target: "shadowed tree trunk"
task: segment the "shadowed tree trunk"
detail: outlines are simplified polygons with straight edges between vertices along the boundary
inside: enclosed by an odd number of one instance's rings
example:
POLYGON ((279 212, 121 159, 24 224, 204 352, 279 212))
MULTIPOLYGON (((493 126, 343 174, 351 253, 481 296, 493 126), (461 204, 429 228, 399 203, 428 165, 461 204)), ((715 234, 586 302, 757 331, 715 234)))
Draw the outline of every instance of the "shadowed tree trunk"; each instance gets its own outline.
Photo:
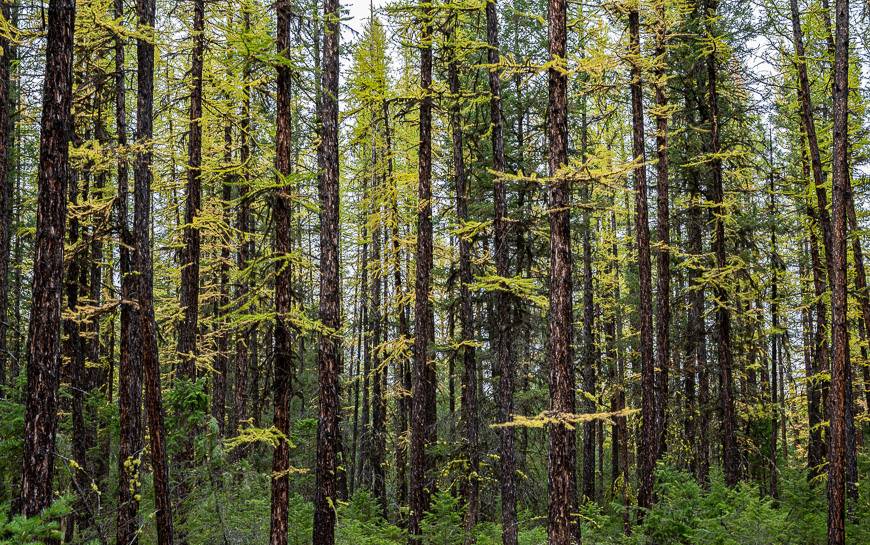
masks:
POLYGON ((178 350, 180 359, 179 378, 194 381, 196 374, 195 368, 197 351, 196 338, 198 325, 199 303, 200 233, 194 223, 201 210, 202 148, 202 114, 204 35, 204 0, 193 0, 193 48, 191 66, 192 87, 190 99, 189 118, 187 180, 185 207, 185 223, 183 233, 184 245, 181 267, 180 302, 183 310, 183 318, 180 324, 178 334, 178 350))
POLYGON ((48 31, 39 153, 37 223, 34 251, 31 315, 28 337, 28 356, 22 473, 20 487, 20 512, 28 517, 37 515, 52 503, 52 492, 61 350, 61 297, 63 276, 63 251, 66 216, 66 188, 69 176, 68 147, 72 131, 71 103, 72 91, 73 36, 75 16, 75 2, 71 0, 50 0, 48 7, 48 31))
POLYGON ((771 170, 769 191, 770 195, 771 244, 770 265, 772 270, 770 311, 772 327, 771 338, 771 352, 770 393, 772 415, 770 433, 770 495, 775 500, 779 500, 778 485, 778 471, 777 454, 779 415, 779 361, 779 320, 778 281, 780 257, 777 252, 776 211, 776 204, 774 178, 774 174, 771 170))
POLYGON ((668 419, 667 408, 669 398, 670 334, 671 311, 670 296, 670 234, 669 199, 668 132, 668 98, 666 94, 667 81, 665 68, 668 36, 667 18, 665 0, 658 0, 655 5, 655 51, 656 65, 654 76, 656 135, 657 230, 658 247, 656 252, 657 264, 657 277, 656 366, 657 370, 656 383, 657 458, 663 456, 666 449, 668 419))
MULTIPOLYGON (((812 276, 815 314, 816 318, 810 371, 808 375, 807 386, 808 404, 807 408, 809 429, 807 455, 808 478, 811 482, 823 472, 822 464, 826 457, 826 445, 822 430, 823 413, 825 406, 826 389, 820 388, 817 374, 828 368, 829 348, 827 337, 828 327, 828 312, 824 297, 825 289, 825 273, 820 256, 818 238, 816 233, 818 218, 813 204, 807 199, 804 207, 807 218, 808 243, 812 276)), ((801 162, 804 177, 810 184, 810 167, 805 148, 802 146, 801 162)))
MULTIPOLYGON (((638 467, 639 488, 638 495, 638 505, 642 510, 651 508, 655 465, 657 454, 657 435, 655 389, 655 372, 653 358, 652 306, 650 246, 648 216, 645 144, 641 71, 640 66, 640 20, 638 10, 629 11, 630 52, 634 57, 631 68, 631 93, 634 159, 637 164, 634 171, 635 211, 635 227, 638 257, 640 338, 639 342, 641 366, 641 414, 642 420, 638 467)), ((639 518, 643 518, 643 511, 639 511, 639 518)))
POLYGON ((433 331, 431 296, 431 281, 433 258, 432 203, 431 179, 432 163, 432 98, 430 91, 432 80, 432 4, 424 0, 420 0, 419 7, 422 26, 420 40, 420 81, 421 93, 419 119, 417 239, 416 250, 414 352, 411 418, 409 525, 410 545, 419 545, 423 515, 428 509, 434 481, 432 459, 426 452, 427 445, 435 443, 435 368, 432 351, 433 331))
MULTIPOLYGON (((183 236, 184 248, 182 252, 180 289, 180 305, 184 314, 178 332, 177 349, 180 359, 177 378, 191 382, 196 380, 197 333, 199 325, 199 290, 201 239, 199 228, 194 225, 201 212, 202 144, 203 59, 204 53, 204 0, 193 0, 193 26, 192 31, 193 47, 191 65, 192 88, 190 97, 189 118, 187 179, 183 236)), ((191 467, 194 461, 193 429, 183 440, 177 460, 179 472, 176 489, 178 505, 177 509, 183 521, 186 517, 187 508, 184 503, 190 491, 191 467)), ((187 536, 180 532, 179 539, 180 543, 187 543, 187 536)), ((183 423, 186 419, 186 415, 180 415, 183 423)))
MULTIPOLYGON (((229 284, 230 250, 229 244, 223 242, 220 249, 219 282, 219 294, 215 310, 216 326, 219 330, 217 341, 217 353, 214 359, 214 371, 212 375, 211 410, 212 417, 217 421, 220 438, 226 436, 226 402, 227 386, 229 335, 226 311, 229 301, 229 284)), ((229 224, 229 219, 232 196, 233 176, 230 171, 232 163, 232 131, 230 121, 227 121, 224 130, 224 166, 227 170, 223 177, 221 187, 221 208, 222 218, 225 224, 229 224)))
MULTIPOLYGON (((17 51, 4 31, 0 36, 0 51, 4 52, 0 58, 0 131, 2 135, 0 139, 0 396, 4 395, 3 389, 7 383, 7 370, 9 355, 7 344, 10 251, 13 189, 13 180, 10 174, 12 154, 14 143, 14 112, 16 107, 13 98, 12 63, 17 51)), ((12 2, 1 2, 0 13, 5 21, 12 21, 12 2)))
POLYGON ((372 220, 372 253, 371 312, 370 319, 372 362, 372 407, 371 446, 372 491, 381 508, 382 514, 386 516, 387 499, 384 467, 386 442, 386 415, 385 394, 383 386, 384 369, 382 369, 383 359, 381 352, 382 332, 382 293, 383 267, 381 261, 381 240, 382 236, 381 221, 382 215, 380 194, 384 187, 378 185, 377 167, 378 163, 377 149, 373 132, 372 137, 372 220))
MULTIPOLYGON (((154 43, 149 37, 137 37, 137 106, 136 143, 141 147, 136 155, 134 201, 134 237, 135 247, 134 270, 136 274, 136 295, 139 306, 135 323, 141 333, 141 350, 144 375, 145 399, 150 441, 150 457, 153 473, 158 545, 172 545, 174 538, 162 401, 156 325, 154 313, 150 226, 152 162, 154 66, 154 43)), ((155 15, 155 0, 137 0, 137 15, 140 31, 149 34, 154 31, 155 15)))
MULTIPOLYGON (((720 383, 719 396, 722 424, 721 428, 723 468, 726 485, 735 486, 739 478, 739 464, 736 437, 736 417, 733 388, 733 360, 731 334, 731 320, 727 289, 721 280, 715 286, 718 358, 720 383)), ((719 135, 720 127, 719 104, 717 83, 718 73, 718 64, 715 50, 710 50, 706 58, 709 109, 710 113, 710 147, 711 191, 713 203, 714 229, 713 244, 716 264, 716 268, 721 271, 726 268, 725 211, 719 135)), ((706 0, 707 22, 707 30, 712 36, 713 32, 710 21, 717 16, 718 0, 706 0)))
MULTIPOLYGON (((119 149, 117 176, 116 227, 119 239, 120 311, 118 391, 120 435, 118 465, 118 495, 117 543, 137 545, 139 527, 138 502, 142 450, 143 446, 142 398, 143 371, 141 357, 141 339, 139 326, 133 323, 137 311, 132 301, 135 297, 135 280, 132 270, 130 250, 135 246, 128 218, 128 165, 126 156, 127 136, 124 38, 119 32, 115 37, 114 49, 115 57, 115 102, 117 145, 119 149)), ((124 18, 123 0, 114 0, 114 14, 117 19, 124 18)))
MULTIPOLYGON (((504 142, 501 103, 501 70, 497 67, 500 62, 499 30, 497 8, 497 0, 487 2, 485 8, 487 31, 489 73, 491 140, 493 153, 494 189, 494 257, 497 275, 504 278, 510 276, 508 229, 505 217, 507 213, 507 198, 504 180, 498 176, 505 171, 504 142)), ((512 346, 512 332, 513 320, 507 318, 512 315, 510 294, 500 289, 496 294, 496 313, 499 318, 496 342, 496 365, 499 374, 498 391, 498 422, 505 422, 509 420, 513 411, 514 380, 512 346)), ((511 426, 498 429, 499 440, 502 541, 503 545, 518 545, 515 475, 514 430, 511 426)))
MULTIPOLYGON (((567 164, 568 130, 567 123, 567 75, 562 64, 566 55, 567 32, 566 28, 567 4, 564 0, 549 0, 549 54, 551 62, 558 63, 562 69, 553 66, 548 69, 549 93, 547 117, 547 139, 549 147, 549 170, 551 178, 548 190, 550 238, 549 319, 549 379, 550 409, 558 418, 573 415, 576 411, 574 366, 572 351, 573 337, 570 220, 570 190, 568 178, 561 171, 567 164)), ((548 466, 548 540, 551 545, 569 545, 580 542, 579 525, 576 516, 577 497, 576 480, 576 445, 573 425, 561 422, 549 425, 548 466)))
MULTIPOLYGON (((399 391, 397 395, 397 421, 395 453, 396 477, 396 501, 399 508, 407 505, 407 442, 402 437, 407 438, 409 421, 411 400, 410 396, 411 388, 410 370, 406 357, 400 357, 395 364, 395 380, 399 391)), ((393 278, 395 297, 401 301, 405 295, 402 282, 401 263, 402 255, 401 251, 399 225, 401 220, 398 208, 398 190, 393 174, 391 120, 388 100, 383 100, 382 104, 384 123, 384 133, 386 149, 386 177, 389 184, 390 204, 390 211, 392 223, 391 243, 393 255, 393 278)), ((398 331, 399 339, 406 340, 410 338, 407 304, 402 303, 397 310, 398 316, 398 331)))
MULTIPOLYGON (((459 255, 459 286, 460 298, 461 348, 463 367, 461 401, 463 432, 469 463, 467 482, 463 484, 462 492, 466 505, 465 525, 466 543, 473 539, 472 532, 479 516, 479 482, 478 478, 479 462, 478 443, 477 384, 476 358, 473 344, 474 330, 473 310, 469 285, 473 282, 471 267, 471 240, 466 236, 458 235, 459 255)), ((463 151, 463 136, 461 122, 461 91, 455 50, 451 52, 452 59, 448 68, 448 77, 451 96, 450 125, 452 136, 452 155, 454 168, 456 213, 460 229, 468 220, 468 196, 467 181, 463 151)))
POLYGON ((339 400, 340 340, 338 336, 340 325, 340 288, 338 243, 339 229, 339 165, 338 142, 339 43, 339 0, 324 0, 323 70, 322 79, 323 94, 320 105, 322 129, 318 150, 320 171, 319 180, 320 216, 320 290, 319 317, 324 329, 320 334, 318 351, 319 415, 317 439, 316 486, 314 506, 313 545, 332 545, 335 540, 335 504, 338 499, 337 475, 340 455, 339 400))

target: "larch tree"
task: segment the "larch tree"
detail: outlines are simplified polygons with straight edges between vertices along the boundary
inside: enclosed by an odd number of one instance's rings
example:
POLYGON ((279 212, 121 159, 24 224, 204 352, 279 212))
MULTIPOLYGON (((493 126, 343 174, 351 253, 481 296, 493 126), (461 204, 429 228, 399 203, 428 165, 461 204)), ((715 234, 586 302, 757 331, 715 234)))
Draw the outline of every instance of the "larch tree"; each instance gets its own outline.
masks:
POLYGON ((548 541, 553 545, 569 545, 580 541, 580 528, 575 514, 577 502, 575 435, 570 420, 576 410, 575 378, 572 346, 573 338, 570 218, 570 183, 566 175, 568 144, 568 116, 566 63, 567 41, 567 4, 562 0, 548 0, 549 56, 552 66, 548 69, 549 95, 547 114, 547 135, 549 165, 548 210, 550 229, 549 315, 549 344, 548 348, 550 407, 557 420, 549 426, 548 461, 548 541))
POLYGON ((29 324, 27 379, 24 432, 23 466, 20 485, 20 512, 26 516, 37 516, 53 502, 52 494, 61 356, 61 299, 63 276, 64 238, 66 227, 66 200, 69 171, 69 145, 72 132, 72 99, 73 37, 75 22, 75 2, 71 0, 51 0, 48 7, 48 33, 39 152, 37 219, 31 311, 33 318, 29 324))
POLYGON ((639 293, 639 341, 641 376, 641 435, 638 450, 638 506, 642 509, 649 509, 652 503, 654 472, 658 449, 656 413, 655 371, 653 357, 652 290, 646 171, 646 165, 640 39, 640 17, 637 8, 628 12, 631 62, 630 87, 632 119, 632 153, 636 164, 633 175, 634 179, 635 208, 634 213, 638 263, 639 293))
POLYGON ((849 176, 848 137, 849 69, 849 0, 837 0, 835 4, 835 49, 832 84, 833 106, 833 132, 831 262, 832 351, 829 406, 830 437, 828 455, 828 545, 846 544, 845 524, 846 452, 846 419, 848 347, 846 244, 847 221, 846 214, 847 201, 846 190, 849 176))
POLYGON ((332 545, 335 541, 335 503, 338 498, 338 474, 340 470, 339 389, 340 357, 338 337, 341 326, 339 262, 339 167, 338 132, 339 56, 339 0, 325 0, 323 7, 324 13, 322 96, 320 100, 320 121, 322 126, 318 151, 319 178, 318 189, 320 208, 320 276, 319 307, 320 331, 317 360, 318 364, 318 408, 316 482, 313 533, 313 545, 332 545))
POLYGON ((275 164, 278 188, 273 197, 273 213, 275 224, 275 251, 282 259, 276 263, 275 297, 276 322, 275 326, 274 399, 274 426, 282 434, 273 452, 271 490, 270 545, 286 545, 288 541, 290 446, 287 438, 290 428, 290 403, 293 385, 293 334, 291 322, 291 313, 293 309, 293 277, 290 259, 292 248, 293 225, 290 177, 292 173, 292 66, 291 49, 292 27, 294 14, 292 0, 283 0, 277 4, 277 88, 276 141, 275 164))
POLYGON ((421 525, 424 513, 428 510, 432 488, 432 465, 426 451, 428 445, 433 444, 436 438, 435 417, 435 368, 431 353, 434 329, 430 296, 433 258, 432 195, 431 179, 432 171, 432 98, 431 94, 432 78, 432 25, 433 9, 431 3, 420 1, 419 8, 421 21, 420 44, 420 87, 419 112, 417 237, 415 267, 415 292, 414 337, 412 384, 410 450, 409 531, 412 545, 420 544, 421 525))
POLYGON ((153 269, 150 232, 152 197, 153 126, 154 56, 155 45, 147 33, 154 33, 156 4, 154 0, 137 0, 136 13, 139 26, 145 34, 136 39, 137 60, 136 143, 138 147, 135 160, 134 210, 133 229, 134 249, 133 270, 136 275, 135 295, 138 306, 133 326, 139 329, 141 337, 141 352, 150 453, 156 512, 158 545, 170 545, 174 543, 173 519, 162 395, 157 333, 154 311, 153 288, 153 269))

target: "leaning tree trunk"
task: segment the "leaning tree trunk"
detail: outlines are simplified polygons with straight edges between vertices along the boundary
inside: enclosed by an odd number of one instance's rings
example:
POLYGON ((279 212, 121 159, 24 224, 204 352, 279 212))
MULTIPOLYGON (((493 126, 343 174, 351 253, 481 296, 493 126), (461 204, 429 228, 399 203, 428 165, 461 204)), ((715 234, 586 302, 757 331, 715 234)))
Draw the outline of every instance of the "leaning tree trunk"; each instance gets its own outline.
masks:
POLYGON ((28 517, 36 516, 53 502, 52 491, 61 349, 61 297, 63 277, 63 252, 66 217, 66 187, 69 174, 68 149, 72 128, 72 67, 75 2, 71 0, 50 0, 48 8, 48 26, 39 155, 37 217, 37 226, 34 251, 31 315, 28 337, 28 356, 22 475, 20 486, 20 512, 28 517))

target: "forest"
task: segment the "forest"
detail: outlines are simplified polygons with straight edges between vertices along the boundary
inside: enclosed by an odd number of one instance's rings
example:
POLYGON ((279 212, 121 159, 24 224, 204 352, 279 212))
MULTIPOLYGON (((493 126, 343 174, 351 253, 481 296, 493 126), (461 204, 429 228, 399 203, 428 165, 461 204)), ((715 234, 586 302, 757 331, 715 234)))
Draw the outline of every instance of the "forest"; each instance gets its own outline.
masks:
POLYGON ((863 0, 83 0, 0 0, 0 545, 858 545, 870 543, 870 295, 863 251, 870 232, 870 2, 863 0))

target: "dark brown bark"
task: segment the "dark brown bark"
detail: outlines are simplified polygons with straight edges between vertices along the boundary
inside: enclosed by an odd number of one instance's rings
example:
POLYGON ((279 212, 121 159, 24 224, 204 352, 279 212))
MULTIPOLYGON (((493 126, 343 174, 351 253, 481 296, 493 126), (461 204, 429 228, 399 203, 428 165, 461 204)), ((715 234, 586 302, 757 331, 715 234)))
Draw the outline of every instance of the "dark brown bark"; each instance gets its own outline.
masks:
MULTIPOLYGON (((467 544, 472 538, 472 532, 479 516, 479 471, 476 356, 473 344, 474 330, 474 318, 470 291, 469 287, 473 280, 471 265, 471 241, 466 235, 458 237, 459 255, 459 287, 461 336, 460 340, 463 368, 461 388, 461 414, 464 440, 469 463, 467 482, 463 483, 462 494, 466 505, 465 528, 467 544)), ((468 220, 468 192, 464 156, 459 77, 455 51, 452 51, 448 71, 449 88, 452 96, 450 111, 450 127, 452 135, 452 153, 454 172, 456 213, 459 226, 464 225, 468 220)))
MULTIPOLYGON (((177 349, 179 360, 176 379, 192 382, 196 381, 197 337, 199 322, 199 294, 201 239, 199 228, 194 225, 201 212, 202 184, 202 125, 204 30, 205 13, 204 0, 193 0, 193 13, 191 75, 192 83, 189 110, 188 153, 183 243, 184 247, 181 254, 180 304, 183 314, 178 330, 177 349)), ((182 521, 186 518, 187 508, 184 504, 190 492, 191 467, 194 462, 193 436, 196 431, 192 430, 182 439, 176 462, 179 472, 175 491, 178 503, 177 511, 182 521)), ((187 535, 179 530, 179 543, 187 543, 187 535)), ((186 415, 179 414, 180 420, 185 428, 189 426, 186 415)))
POLYGON ((417 233, 415 282, 414 352, 411 417, 409 531, 411 545, 419 545, 422 519, 428 509, 434 482, 432 459, 426 452, 427 447, 435 442, 435 366, 432 351, 434 329, 431 300, 431 280, 433 260, 432 206, 431 176, 432 168, 432 98, 431 94, 432 74, 432 4, 422 0, 419 4, 421 21, 420 52, 420 80, 421 94, 419 120, 417 233))
MULTIPOLYGON (((251 117, 250 89, 246 85, 241 106, 242 111, 239 137, 240 145, 239 156, 242 172, 242 178, 239 182, 239 203, 237 213, 237 226, 240 237, 237 254, 237 267, 242 273, 236 287, 236 299, 246 305, 249 299, 249 280, 245 271, 253 257, 254 247, 251 236, 252 222, 250 207, 251 167, 250 129, 251 117)), ((235 374, 233 416, 234 432, 238 432, 251 413, 256 415, 257 409, 256 399, 252 399, 249 408, 249 399, 253 385, 255 391, 258 382, 251 372, 257 364, 252 358, 256 336, 256 329, 250 326, 243 326, 237 335, 234 358, 235 364, 235 374)), ((245 58, 243 69, 243 80, 248 83, 251 78, 251 58, 245 58)), ((250 12, 243 11, 243 29, 250 29, 250 12)), ((234 456, 239 457, 244 455, 249 451, 245 447, 236 450, 234 456)))
POLYGON ((381 202, 379 196, 384 188, 378 186, 377 166, 378 162, 377 150, 373 137, 372 148, 372 197, 373 210, 372 251, 371 265, 372 269, 370 327, 371 335, 372 365, 372 401, 371 452, 372 491, 381 508, 382 514, 386 515, 387 498, 384 466, 386 445, 386 416, 385 393, 383 386, 384 369, 381 355, 382 329, 382 296, 383 266, 381 262, 382 230, 380 225, 381 211, 381 202))
MULTIPOLYGON (((12 219, 13 179, 10 173, 12 165, 12 153, 14 145, 15 123, 14 114, 16 106, 13 93, 12 62, 17 53, 15 48, 4 31, 0 38, 0 51, 4 52, 0 58, 0 134, 0 197, 0 396, 6 395, 3 390, 7 382, 7 369, 9 357, 9 350, 7 344, 10 250, 12 219)), ((5 21, 12 22, 12 2, 1 2, 0 13, 5 21)))
POLYGON ((322 129, 318 152, 320 169, 318 190, 320 202, 320 285, 319 317, 324 330, 320 333, 318 352, 319 411, 317 438, 316 486, 314 506, 313 545, 332 545, 335 540, 335 504, 338 499, 337 475, 340 455, 339 402, 340 342, 338 335, 340 324, 340 288, 338 243, 339 229, 339 160, 338 147, 339 0, 324 0, 323 68, 322 81, 323 94, 320 106, 322 129))
MULTIPOLYGON (((278 261, 275 282, 275 302, 276 314, 274 356, 274 412, 273 425, 286 436, 290 430, 290 403, 293 385, 293 333, 290 321, 293 299, 292 274, 289 257, 292 250, 293 222, 290 184, 286 179, 292 172, 292 71, 290 65, 278 63, 276 67, 277 75, 276 157, 275 164, 279 189, 275 193, 273 204, 273 215, 275 223, 275 253, 289 258, 285 261, 278 261)), ((288 537, 290 447, 286 440, 280 439, 273 453, 271 492, 270 545, 287 545, 288 537)), ((291 0, 280 0, 277 4, 277 35, 276 48, 279 55, 286 57, 290 55, 291 41, 291 26, 294 15, 291 0)))
MULTIPOLYGON (((657 451, 657 434, 655 388, 655 371, 653 359, 653 342, 650 241, 648 218, 648 207, 642 85, 640 62, 640 17, 636 9, 629 12, 630 53, 633 57, 631 64, 631 94, 634 160, 637 165, 634 170, 635 212, 634 216, 638 261, 639 289, 639 308, 640 334, 639 345, 641 369, 641 435, 639 448, 638 475, 639 482, 638 505, 642 510, 651 508, 652 502, 654 474, 657 451)), ((643 517, 643 511, 639 511, 639 517, 643 517)))
POLYGON ((655 82, 654 86, 656 110, 656 142, 657 230, 658 247, 656 252, 657 274, 656 297, 657 301, 656 342, 656 391, 657 457, 662 457, 666 449, 668 418, 667 406, 669 397, 669 371, 671 354, 670 339, 671 306, 670 301, 670 247, 669 186, 668 143, 668 98, 666 94, 666 71, 668 36, 666 6, 664 0, 655 3, 656 26, 655 31, 655 49, 656 67, 654 73, 655 82))
POLYGON ((830 436, 828 458, 828 545, 845 545, 845 486, 847 389, 848 344, 846 250, 847 216, 847 191, 849 171, 848 154, 848 92, 849 0, 835 0, 835 48, 833 78, 833 136, 831 262, 832 352, 829 403, 830 436))
MULTIPOLYGON (((361 390, 360 435, 358 464, 356 464, 356 484, 370 491, 372 487, 371 445, 371 415, 370 392, 371 358, 372 354, 369 330, 370 325, 369 312, 369 271, 370 267, 368 225, 367 221, 362 225, 361 232, 362 243, 360 276, 361 306, 361 322, 359 332, 359 341, 362 346, 362 373, 358 385, 361 390)), ((368 179, 363 178, 362 197, 363 202, 369 200, 368 179)))
MULTIPOLYGON (((136 155, 134 201, 134 237, 135 245, 134 270, 136 274, 136 294, 139 306, 134 327, 138 325, 141 335, 141 350, 144 375, 145 401, 150 441, 150 457, 153 473, 158 545, 171 545, 174 541, 173 524, 169 485, 169 472, 167 459, 157 338, 153 296, 153 267, 151 255, 150 225, 152 162, 154 67, 154 42, 149 38, 137 38, 137 108, 136 141, 140 148, 136 155)), ((137 0, 136 7, 139 26, 142 32, 153 32, 155 20, 155 0, 137 0)))
MULTIPOLYGON (((408 485, 407 480, 407 440, 411 403, 411 387, 410 367, 405 357, 396 359, 394 374, 398 388, 397 401, 397 421, 395 454, 396 476, 396 502, 400 508, 407 504, 408 485)), ((405 295, 402 279, 401 265, 402 257, 399 228, 401 219, 399 215, 397 190, 393 172, 391 121, 388 102, 384 99, 382 105, 384 124, 384 133, 386 149, 386 178, 390 188, 389 193, 391 197, 390 212, 392 223, 391 242, 392 252, 394 296, 402 300, 405 295)), ((402 341, 410 338, 407 304, 402 303, 398 308, 398 336, 402 341)))
POLYGON ((825 254, 826 271, 831 277, 831 248, 832 240, 831 221, 828 209, 825 185, 827 180, 823 168, 813 112, 812 96, 808 77, 800 16, 796 0, 790 0, 790 10, 798 80, 798 95, 801 111, 801 122, 804 134, 807 140, 811 171, 818 203, 818 218, 822 229, 825 254))
POLYGON ((178 370, 179 378, 194 381, 196 376, 197 333, 199 309, 200 232, 194 223, 201 210, 202 148, 202 120, 204 36, 204 0, 193 0, 193 26, 192 31, 193 47, 191 65, 192 88, 190 97, 189 116, 187 178, 183 237, 184 249, 182 253, 180 295, 180 303, 184 314, 178 330, 178 350, 180 361, 178 370))
POLYGON ((28 355, 26 399, 24 429, 23 466, 20 487, 20 512, 29 517, 37 515, 51 504, 55 442, 57 427, 57 409, 61 348, 61 294, 63 278, 63 251, 66 216, 66 188, 69 176, 68 149, 72 128, 71 106, 72 89, 73 36, 76 4, 71 0, 50 0, 48 8, 48 31, 40 140, 38 180, 37 223, 34 257, 31 314, 28 337, 28 355))
MULTIPOLYGON (((582 191, 584 206, 582 223, 583 312, 582 334, 583 356, 582 376, 584 395, 581 401, 581 410, 585 413, 593 413, 597 412, 596 395, 597 353, 594 334, 595 322, 595 311, 593 293, 593 285, 592 254, 590 212, 593 187, 591 182, 586 182, 582 191)), ((597 421, 583 422, 583 449, 581 501, 595 501, 595 454, 597 421)), ((583 96, 581 106, 581 160, 585 163, 587 159, 588 136, 587 99, 583 96)))
MULTIPOLYGON (((124 37, 119 32, 115 37, 114 49, 115 57, 115 105, 118 154, 117 177, 116 225, 119 241, 120 310, 118 392, 120 433, 118 464, 118 502, 117 543, 137 545, 139 528, 138 501, 142 450, 143 446, 142 395, 143 373, 141 357, 141 339, 139 326, 133 323, 136 312, 134 303, 135 293, 135 279, 133 275, 130 250, 135 245, 128 218, 129 185, 126 152, 127 141, 124 37)), ((123 0, 114 0, 114 14, 117 19, 124 18, 123 0)))
MULTIPOLYGON (((702 390, 701 379, 702 375, 706 380, 706 329, 704 321, 704 290, 701 280, 702 268, 700 263, 694 262, 688 270, 687 281, 689 287, 686 342, 687 359, 684 369, 685 376, 686 416, 685 429, 686 437, 693 449, 690 461, 690 468, 700 482, 706 483, 709 464, 707 443, 706 410, 706 388, 702 390), (697 395, 695 391, 696 378, 698 387, 697 395)), ((687 229, 688 252, 692 260, 701 260, 703 223, 699 176, 697 169, 688 169, 689 199, 687 229)))
MULTIPOLYGON (((510 276, 508 229, 506 220, 507 208, 507 198, 504 180, 498 176, 505 170, 504 142, 501 103, 501 69, 489 68, 491 141, 493 154, 494 188, 494 257, 497 276, 504 277, 510 276)), ((496 342, 496 365, 499 374, 498 391, 498 423, 510 420, 513 410, 514 374, 512 348, 513 320, 507 318, 513 314, 510 294, 503 290, 498 290, 495 303, 498 324, 496 342)), ((499 441, 502 538, 503 545, 518 545, 518 536, 516 502, 514 430, 511 426, 498 429, 499 441)), ((500 62, 499 27, 498 23, 497 0, 486 3, 485 7, 488 46, 487 59, 490 66, 497 67, 500 62)))
MULTIPOLYGON (((64 283, 64 289, 66 297, 68 317, 63 319, 63 327, 62 356, 67 363, 62 373, 69 380, 71 401, 70 405, 72 426, 72 457, 79 466, 72 475, 73 486, 76 496, 75 513, 68 517, 64 540, 68 542, 73 539, 76 525, 87 526, 90 522, 88 507, 90 465, 87 460, 88 438, 85 427, 84 402, 88 385, 86 380, 84 342, 81 331, 84 326, 79 321, 79 296, 84 294, 86 287, 82 281, 87 268, 85 264, 89 257, 81 240, 83 230, 77 217, 72 216, 67 230, 70 252, 64 283)), ((74 208, 80 205, 79 176, 73 172, 68 183, 69 204, 74 208)), ((84 176, 89 176, 86 164, 84 176)), ((85 200, 88 196, 84 195, 81 200, 85 200)))
MULTIPOLYGON (((736 417, 733 387, 733 361, 731 331, 731 320, 728 289, 720 280, 714 288, 717 304, 716 316, 719 377, 719 396, 721 419, 721 433, 723 468, 726 485, 735 486, 739 478, 739 464, 736 437, 736 417)), ((710 152, 711 188, 714 222, 713 247, 717 269, 724 270, 726 266, 725 216, 727 212, 724 207, 724 194, 719 132, 720 128, 719 101, 717 84, 718 76, 718 65, 715 51, 711 51, 706 58, 709 109, 710 115, 710 152)), ((710 21, 717 16, 718 0, 707 0, 706 6, 708 33, 713 34, 710 21)))
MULTIPOLYGON (((808 478, 812 481, 822 473, 822 465, 826 457, 826 444, 822 429, 823 415, 826 406, 827 390, 819 384, 818 373, 826 371, 829 367, 830 350, 827 338, 828 330, 828 312, 824 296, 826 288, 825 283, 825 270, 821 261, 816 231, 818 220, 814 205, 807 200, 805 209, 808 221, 808 242, 813 282, 814 307, 816 319, 812 352, 810 363, 811 367, 807 376, 808 408, 808 421, 809 425, 807 454, 808 478)), ((802 166, 804 178, 810 183, 810 165, 805 148, 802 141, 802 166)))
MULTIPOLYGON (((619 264, 618 242, 614 236, 610 251, 609 272, 613 274, 614 287, 611 313, 605 325, 605 334, 607 338, 605 357, 610 367, 610 374, 614 382, 615 391, 611 400, 611 410, 615 412, 625 409, 625 373, 624 360, 618 348, 622 332, 621 317, 617 305, 620 300, 619 277, 619 264)), ((616 416, 612 428, 612 468, 611 481, 615 491, 619 489, 623 505, 623 529, 625 534, 631 533, 629 502, 629 470, 627 426, 627 418, 623 416, 616 416)), ((617 229, 615 212, 611 211, 609 220, 611 232, 615 234, 617 229)), ((611 204, 616 204, 614 198, 611 204)))
MULTIPOLYGON (((229 283, 230 251, 229 244, 223 243, 220 250, 219 281, 219 293, 215 311, 216 326, 219 330, 216 343, 217 349, 213 364, 211 402, 211 415, 216 420, 220 437, 224 437, 226 433, 226 406, 229 336, 225 315, 229 300, 229 283)), ((224 168, 229 169, 223 177, 221 188, 222 213, 223 221, 228 225, 232 197, 233 177, 229 170, 232 163, 232 130, 229 120, 224 128, 224 168)))
POLYGON ((770 395, 772 414, 770 432, 770 470, 769 493, 774 500, 779 500, 778 483, 778 463, 777 456, 779 417, 780 410, 779 401, 779 367, 778 363, 779 351, 779 306, 778 281, 780 257, 777 252, 776 211, 776 198, 773 172, 771 170, 769 193, 770 205, 769 210, 771 225, 771 247, 770 264, 772 277, 771 282, 771 297, 770 306, 772 329, 770 337, 771 346, 770 395))
MULTIPOLYGON (((550 237, 549 316, 549 345, 548 349, 550 410, 557 419, 569 417, 576 412, 575 379, 572 345, 573 338, 570 218, 570 184, 562 170, 567 164, 568 131, 567 126, 567 73, 554 66, 548 69, 549 93, 547 116, 547 134, 550 181, 548 191, 550 237)), ((548 540, 551 545, 569 545, 580 542, 580 528, 577 520, 576 449, 574 428, 565 421, 549 425, 548 470, 548 540)), ((551 62, 563 63, 566 56, 567 31, 566 27, 567 3, 562 0, 549 0, 549 55, 551 62)))

